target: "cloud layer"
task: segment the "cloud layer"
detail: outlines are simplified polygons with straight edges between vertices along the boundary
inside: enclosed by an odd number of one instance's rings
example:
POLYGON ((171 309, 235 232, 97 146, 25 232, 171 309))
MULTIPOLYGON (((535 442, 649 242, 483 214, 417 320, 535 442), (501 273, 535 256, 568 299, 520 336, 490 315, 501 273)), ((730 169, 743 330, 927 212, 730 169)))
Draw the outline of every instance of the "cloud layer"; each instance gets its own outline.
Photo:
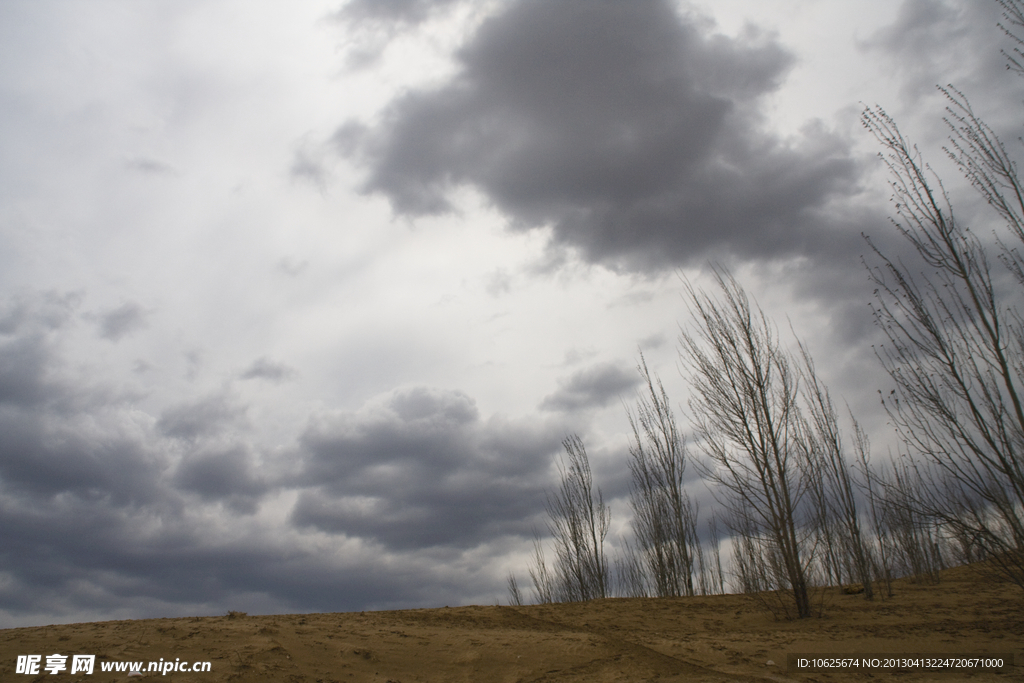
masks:
POLYGON ((888 92, 915 140, 942 141, 941 108, 918 102, 934 81, 956 80, 985 114, 1019 134, 1020 80, 1004 79, 990 2, 906 0, 886 27, 883 12, 861 11, 865 23, 836 28, 839 3, 767 0, 762 3, 705 3, 718 25, 690 5, 668 0, 364 0, 245 4, 210 0, 202 3, 118 3, 107 12, 42 3, 0 3, 0 101, 0 522, 0 627, 95 619, 427 606, 503 600, 506 573, 526 564, 534 529, 545 531, 545 492, 557 484, 561 440, 574 431, 583 437, 619 533, 628 522, 628 423, 620 402, 633 400, 637 346, 685 410, 686 394, 672 342, 687 314, 672 270, 721 258, 785 330, 790 316, 828 379, 839 378, 863 422, 888 434, 875 391, 884 386, 874 359, 861 229, 891 252, 884 183, 871 178, 870 149, 849 130, 863 101, 888 92), (821 121, 779 120, 779 111, 839 83, 821 121), (837 64, 828 83, 806 81, 808 59, 832 65, 822 41, 857 59, 837 64), (732 11, 778 16, 778 34, 743 24, 732 11))
MULTIPOLYGON (((513 538, 528 536, 541 521, 543 497, 566 427, 564 421, 511 420, 500 416, 482 417, 472 398, 462 392, 413 385, 372 399, 359 409, 310 415, 307 427, 284 449, 275 451, 257 443, 246 405, 229 384, 219 393, 167 406, 154 418, 132 407, 138 397, 98 384, 73 383, 65 368, 66 347, 80 321, 92 320, 75 295, 34 294, 7 301, 0 318, 0 521, 4 541, 0 623, 11 624, 42 611, 59 620, 147 614, 151 616, 250 608, 265 611, 299 611, 412 605, 441 600, 456 602, 461 590, 488 590, 495 577, 444 576, 464 553, 478 553, 475 572, 498 571, 489 565, 513 538), (418 584, 430 572, 437 575, 427 587, 418 584)), ((271 375, 269 371, 243 374, 240 380, 271 375)), ((256 369, 278 368, 265 360, 254 363, 256 369)))

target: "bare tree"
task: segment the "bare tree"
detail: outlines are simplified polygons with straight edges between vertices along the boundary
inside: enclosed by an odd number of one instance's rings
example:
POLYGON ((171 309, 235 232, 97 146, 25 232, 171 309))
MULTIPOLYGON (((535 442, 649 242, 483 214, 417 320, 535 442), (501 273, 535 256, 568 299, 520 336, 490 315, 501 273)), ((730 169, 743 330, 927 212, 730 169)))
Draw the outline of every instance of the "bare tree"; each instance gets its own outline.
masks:
POLYGON ((603 546, 610 522, 610 511, 604 504, 600 489, 595 494, 591 469, 583 442, 576 434, 563 440, 567 458, 559 467, 561 478, 560 488, 548 499, 549 529, 556 542, 557 563, 555 570, 558 594, 561 601, 578 601, 608 597, 609 572, 603 546))
POLYGON ((713 512, 708 524, 714 562, 714 566, 712 569, 711 592, 715 594, 720 594, 725 592, 725 581, 720 549, 721 540, 717 518, 713 512))
POLYGON ((507 576, 507 588, 509 595, 509 605, 514 606, 523 606, 523 600, 521 592, 519 588, 517 580, 514 573, 510 572, 507 576))
POLYGON ((807 493, 810 499, 811 521, 811 533, 814 539, 815 554, 817 561, 813 578, 815 583, 835 586, 844 584, 844 555, 842 545, 842 533, 840 521, 830 500, 824 467, 813 465, 821 458, 821 454, 814 450, 807 452, 808 464, 806 475, 807 493))
POLYGON ((546 604, 554 602, 555 594, 555 579, 547 565, 541 540, 538 533, 534 529, 534 560, 529 572, 535 592, 535 603, 546 604))
POLYGON ((741 592, 751 595, 777 619, 792 617, 793 607, 791 586, 779 548, 770 534, 764 533, 764 525, 756 512, 741 501, 734 501, 729 507, 726 524, 732 533, 733 547, 733 567, 741 592))
MULTIPOLYGON (((910 489, 916 512, 961 538, 973 538, 999 573, 1024 589, 1024 325, 1013 302, 1020 292, 1003 295, 983 241, 958 222, 942 184, 883 109, 866 110, 861 121, 886 150, 882 156, 891 173, 898 233, 912 246, 921 262, 922 272, 884 254, 868 240, 879 265, 868 268, 876 288, 875 320, 889 341, 876 353, 896 386, 882 401, 920 475, 920 485, 910 489)), ((965 96, 950 86, 941 89, 949 101, 946 121, 952 131, 947 153, 992 209, 1004 220, 1010 236, 1024 242, 1024 188, 1001 140, 975 114, 965 96)), ((1024 263, 1017 249, 1000 242, 999 260, 1024 286, 1024 263)), ((1001 2, 1013 24, 1020 16, 1021 2, 1001 2)))
POLYGON ((894 570, 897 575, 912 577, 915 582, 938 583, 940 579, 939 573, 944 566, 943 555, 939 544, 944 542, 941 536, 941 529, 934 518, 921 513, 918 502, 922 496, 921 487, 927 484, 913 460, 905 455, 890 463, 891 467, 883 486, 884 494, 882 501, 883 530, 888 539, 894 570))
POLYGON ((1016 72, 1020 75, 1024 75, 1024 52, 1020 49, 1024 45, 1024 41, 1018 33, 1024 28, 1024 4, 1018 0, 995 0, 1003 9, 1002 17, 1006 23, 1000 22, 998 25, 1003 31, 1016 45, 1010 53, 1003 50, 1002 54, 1006 57, 1008 69, 1016 72))
POLYGON ((859 484, 867 498, 873 534, 877 543, 877 558, 873 552, 868 552, 868 558, 874 569, 874 574, 877 579, 884 581, 885 589, 884 597, 893 597, 890 553, 882 526, 882 505, 876 477, 870 465, 870 445, 868 437, 859 424, 854 421, 854 430, 855 448, 857 455, 857 465, 863 481, 859 484))
POLYGON ((696 528, 698 511, 683 488, 687 456, 685 438, 678 428, 667 394, 661 381, 652 376, 641 353, 638 368, 647 390, 638 399, 635 412, 626 411, 633 434, 629 464, 632 480, 630 500, 633 511, 633 529, 638 553, 642 558, 655 595, 660 597, 691 596, 695 594, 694 576, 701 571, 694 565, 701 550, 696 528))
POLYGON ((644 559, 633 544, 626 540, 624 544, 624 549, 622 555, 616 559, 618 582, 618 595, 625 597, 650 597, 649 582, 644 559))
POLYGON ((735 279, 716 269, 715 276, 723 298, 716 299, 685 282, 687 296, 696 321, 696 331, 681 333, 681 352, 695 396, 689 401, 696 432, 711 462, 700 465, 704 477, 718 485, 734 518, 743 518, 744 524, 729 524, 743 535, 740 541, 760 546, 761 559, 778 566, 770 573, 776 590, 790 590, 797 618, 811 616, 806 570, 811 561, 797 529, 802 525, 798 515, 806 485, 801 476, 801 432, 797 376, 769 321, 759 309, 754 314, 747 296, 735 279))
MULTIPOLYGON (((810 449, 807 459, 813 479, 820 482, 819 495, 815 506, 819 511, 826 537, 825 555, 836 566, 838 583, 842 583, 842 576, 837 573, 845 561, 851 563, 857 580, 862 584, 865 598, 872 599, 873 591, 869 564, 850 467, 845 454, 843 439, 834 405, 828 390, 818 377, 812 357, 806 347, 801 343, 802 373, 806 411, 808 415, 804 442, 810 449), (834 549, 832 536, 833 528, 838 533, 834 549)), ((855 431, 860 429, 854 419, 855 431)))

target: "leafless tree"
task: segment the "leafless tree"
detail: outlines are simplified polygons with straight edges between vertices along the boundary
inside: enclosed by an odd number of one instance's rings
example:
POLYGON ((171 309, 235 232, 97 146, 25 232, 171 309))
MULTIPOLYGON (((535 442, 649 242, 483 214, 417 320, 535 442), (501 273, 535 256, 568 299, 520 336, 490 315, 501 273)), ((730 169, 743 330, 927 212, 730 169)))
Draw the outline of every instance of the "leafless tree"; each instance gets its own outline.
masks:
MULTIPOLYGON (((818 493, 815 503, 823 527, 826 544, 824 555, 835 567, 837 583, 842 583, 841 569, 845 563, 852 564, 853 574, 862 585, 866 600, 874 598, 868 556, 861 528, 861 520, 850 464, 847 459, 836 411, 828 389, 819 379, 813 360, 806 346, 801 343, 802 373, 807 420, 803 443, 810 449, 805 461, 811 469, 809 477, 820 484, 814 488, 818 493)), ((859 425, 854 421, 855 430, 859 430, 859 425)))
POLYGON ((714 566, 712 569, 711 593, 720 594, 725 592, 725 581, 720 549, 721 539, 717 518, 713 512, 708 522, 709 534, 714 562, 714 566))
POLYGON ((816 451, 811 451, 806 454, 809 461, 806 474, 807 492, 810 501, 811 519, 811 532, 814 539, 813 545, 817 562, 813 569, 813 583, 824 585, 840 585, 844 583, 844 564, 845 557, 842 546, 842 533, 840 522, 830 501, 824 468, 813 464, 822 457, 816 451))
POLYGON ((756 545, 762 561, 769 562, 773 589, 790 591, 797 617, 803 618, 812 615, 806 572, 811 560, 799 531, 803 521, 798 518, 806 485, 801 475, 801 432, 797 376, 770 323, 761 310, 753 311, 747 295, 734 278, 716 269, 715 278, 722 295, 719 300, 685 282, 685 290, 695 322, 695 332, 681 332, 681 355, 694 393, 689 405, 697 434, 710 462, 700 464, 703 477, 717 485, 731 511, 731 527, 742 534, 741 543, 756 545))
POLYGON ((555 568, 558 596, 561 601, 578 601, 608 597, 609 574, 604 549, 604 542, 610 522, 610 510, 605 506, 600 489, 594 492, 592 472, 583 442, 577 435, 571 435, 563 441, 567 459, 559 466, 561 477, 560 488, 548 498, 549 529, 556 542, 557 563, 555 568))
POLYGON ((738 587, 742 593, 757 595, 771 590, 775 585, 770 573, 759 535, 759 527, 749 509, 745 508, 739 503, 731 506, 728 512, 727 525, 732 534, 733 546, 733 568, 738 581, 738 587))
POLYGON ((873 567, 874 576, 879 580, 884 582, 884 597, 893 597, 892 582, 891 555, 882 526, 882 506, 877 478, 871 467, 870 458, 870 445, 868 437, 859 424, 854 421, 854 440, 857 457, 857 466, 861 476, 860 486, 867 499, 872 531, 877 545, 877 555, 872 551, 868 551, 868 558, 873 567))
POLYGON ((759 604, 777 619, 792 618, 794 612, 793 608, 792 589, 779 547, 770 534, 765 534, 763 522, 755 511, 739 500, 730 505, 726 524, 732 533, 733 547, 733 567, 741 592, 752 595, 759 604))
POLYGON ((1016 45, 1011 52, 1001 51, 1007 59, 1007 69, 1016 72, 1020 75, 1024 75, 1024 53, 1021 49, 1024 44, 1024 40, 1019 36, 1024 26, 1024 4, 1019 0, 995 0, 1003 9, 1002 17, 1006 23, 1000 22, 998 25, 1003 31, 1016 45))
POLYGON ((534 553, 533 564, 529 571, 535 593, 535 602, 542 604, 554 603, 555 595, 555 579, 546 562, 542 542, 535 529, 534 538, 534 553))
POLYGON ((514 573, 510 572, 507 577, 507 588, 509 595, 509 605, 514 606, 523 606, 523 600, 521 592, 519 588, 517 580, 514 573))
POLYGON ((621 556, 616 559, 618 582, 618 594, 623 597, 650 597, 651 595, 644 559, 633 544, 626 540, 623 545, 624 549, 621 556))
MULTIPOLYGON (((895 227, 920 258, 920 270, 885 255, 869 240, 877 265, 868 268, 876 288, 875 318, 889 342, 876 353, 896 386, 882 401, 920 476, 920 485, 911 489, 916 512, 958 537, 973 539, 1000 574, 1024 589, 1024 325, 1014 302, 1021 290, 1004 295, 983 241, 957 220, 943 185, 883 109, 865 110, 862 121, 883 147, 883 157, 890 171, 896 211, 895 227)), ((951 86, 941 89, 948 99, 947 119, 951 134, 947 153, 986 202, 1004 220, 1009 236, 1024 242, 1024 190, 1014 164, 998 137, 974 112, 965 96, 951 86)), ((999 237, 999 260, 1024 286, 1024 262, 1017 248, 1010 247, 999 237)), ((1011 25, 1020 25, 1022 3, 1015 0, 1001 1, 1011 25)))
POLYGON ((637 548, 655 595, 660 597, 691 596, 695 594, 694 576, 701 574, 695 563, 701 550, 696 529, 698 510, 684 490, 684 478, 687 461, 686 441, 679 429, 667 394, 660 380, 653 377, 641 353, 638 369, 645 385, 645 392, 638 399, 635 412, 627 411, 633 434, 629 464, 632 480, 630 501, 633 512, 632 524, 637 548))
POLYGON ((933 554, 934 538, 934 522, 920 512, 917 503, 921 495, 922 479, 909 458, 901 458, 892 462, 889 478, 884 488, 883 511, 884 529, 891 542, 893 560, 897 574, 910 577, 916 581, 931 583, 939 583, 939 567, 933 554))

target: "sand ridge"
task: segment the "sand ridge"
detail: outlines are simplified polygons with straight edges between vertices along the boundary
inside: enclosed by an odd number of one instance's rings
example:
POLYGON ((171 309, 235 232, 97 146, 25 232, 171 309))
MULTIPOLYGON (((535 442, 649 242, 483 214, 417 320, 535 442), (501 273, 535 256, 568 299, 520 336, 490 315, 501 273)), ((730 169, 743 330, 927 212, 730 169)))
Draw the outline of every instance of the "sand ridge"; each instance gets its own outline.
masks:
POLYGON ((261 616, 240 615, 105 622, 0 630, 0 678, 5 681, 136 681, 124 673, 100 672, 101 661, 210 660, 210 673, 148 673, 144 678, 179 682, 270 681, 297 683, 453 681, 535 682, 544 681, 652 681, 704 683, 868 680, 931 681, 1024 681, 1024 593, 1012 585, 989 582, 968 567, 947 571, 937 586, 898 581, 893 599, 870 602, 832 588, 820 595, 825 599, 824 616, 796 621, 777 621, 751 596, 733 595, 667 599, 609 599, 580 603, 523 606, 476 606, 379 612, 261 616), (1016 665, 1010 673, 851 672, 797 673, 787 671, 787 654, 796 652, 835 654, 878 653, 1014 653, 1016 665), (97 654, 95 674, 15 675, 18 654, 97 654))

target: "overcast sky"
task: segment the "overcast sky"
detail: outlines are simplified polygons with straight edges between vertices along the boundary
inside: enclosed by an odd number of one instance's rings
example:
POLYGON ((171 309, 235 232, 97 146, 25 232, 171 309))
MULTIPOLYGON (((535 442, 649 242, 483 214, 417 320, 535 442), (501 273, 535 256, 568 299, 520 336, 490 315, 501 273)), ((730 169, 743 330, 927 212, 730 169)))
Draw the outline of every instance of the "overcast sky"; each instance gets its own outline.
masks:
MULTIPOLYGON (((0 627, 103 619, 426 607, 504 601, 506 571, 525 572, 533 528, 543 529, 545 490, 555 485, 562 438, 581 435, 613 514, 613 546, 628 526, 625 406, 634 402, 640 349, 685 414, 686 384, 679 371, 677 335, 688 319, 679 277, 706 285, 709 261, 727 265, 791 340, 790 326, 809 345, 825 381, 859 414, 882 451, 888 437, 876 392, 889 386, 876 361, 861 232, 892 246, 887 189, 874 141, 858 124, 863 105, 882 104, 942 173, 943 102, 934 85, 955 82, 1006 141, 1020 135, 1021 80, 1005 72, 994 0, 629 0, 387 0, 76 2, 12 0, 0 8, 0 627)), ((946 184, 974 226, 991 221, 951 172, 946 184)), ((694 480, 693 495, 711 505, 704 485, 694 480)))

